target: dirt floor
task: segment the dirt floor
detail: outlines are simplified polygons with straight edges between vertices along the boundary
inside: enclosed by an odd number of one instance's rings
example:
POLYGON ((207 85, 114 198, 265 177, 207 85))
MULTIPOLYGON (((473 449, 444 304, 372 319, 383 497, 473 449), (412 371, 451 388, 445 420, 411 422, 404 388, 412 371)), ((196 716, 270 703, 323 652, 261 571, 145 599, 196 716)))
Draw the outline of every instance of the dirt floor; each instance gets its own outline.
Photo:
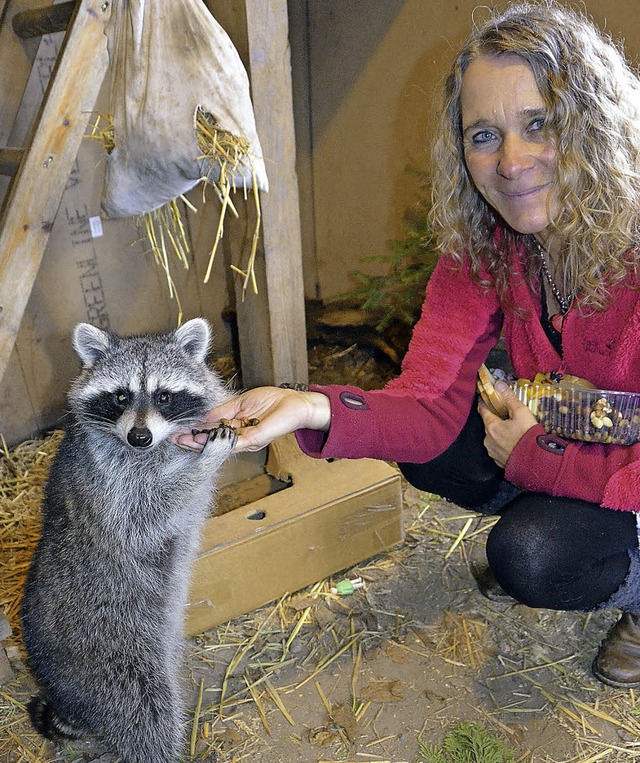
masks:
MULTIPOLYGON (((640 707, 633 692, 603 688, 590 674, 590 665, 599 642, 618 613, 579 614, 533 610, 513 602, 497 603, 481 596, 471 570, 482 561, 484 539, 493 519, 477 517, 437 497, 404 486, 405 542, 398 548, 187 641, 185 680, 191 695, 191 715, 186 726, 188 761, 272 763, 417 763, 499 763, 507 760, 539 763, 628 761, 640 756, 640 707), (441 741, 465 720, 504 743, 502 754, 481 746, 465 757, 438 751, 441 741), (358 578, 365 583, 350 596, 333 595, 329 588, 340 580, 358 578)), ((24 708, 33 686, 23 662, 20 641, 14 636, 4 642, 13 674, 0 688, 0 762, 114 763, 117 759, 97 743, 73 744, 54 752, 30 730, 24 708)), ((310 348, 311 375, 313 379, 376 386, 392 371, 378 356, 354 347, 324 347, 322 351, 310 348)), ((0 591, 11 575, 12 542, 0 524, 0 591)), ((20 496, 3 494, 5 514, 20 496)))

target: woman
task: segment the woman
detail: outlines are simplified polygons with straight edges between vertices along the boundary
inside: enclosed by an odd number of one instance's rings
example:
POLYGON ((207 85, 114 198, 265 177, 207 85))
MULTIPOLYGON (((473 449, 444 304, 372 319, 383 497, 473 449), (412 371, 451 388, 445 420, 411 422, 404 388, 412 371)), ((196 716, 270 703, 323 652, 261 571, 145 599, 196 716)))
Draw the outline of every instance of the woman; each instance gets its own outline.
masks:
MULTIPOLYGON (((567 610, 623 609, 624 614, 601 645, 592 669, 599 680, 617 687, 640 687, 640 557, 636 519, 640 506, 640 444, 625 446, 570 441, 549 434, 503 382, 496 385, 510 415, 503 421, 476 399, 476 373, 502 332, 513 369, 520 378, 556 371, 586 378, 598 388, 640 392, 640 219, 640 84, 616 48, 584 17, 551 4, 515 5, 475 29, 457 56, 445 87, 443 116, 433 154, 433 228, 442 249, 400 376, 382 390, 367 392, 348 386, 313 387, 307 391, 267 387, 248 391, 210 413, 208 425, 221 419, 259 418, 259 426, 241 429, 236 450, 255 450, 293 430, 302 449, 312 457, 369 457, 397 461, 410 483, 472 509, 502 516, 488 536, 487 555, 497 586, 528 606, 567 610)), ((183 436, 179 442, 186 447, 201 448, 203 436, 183 436)))

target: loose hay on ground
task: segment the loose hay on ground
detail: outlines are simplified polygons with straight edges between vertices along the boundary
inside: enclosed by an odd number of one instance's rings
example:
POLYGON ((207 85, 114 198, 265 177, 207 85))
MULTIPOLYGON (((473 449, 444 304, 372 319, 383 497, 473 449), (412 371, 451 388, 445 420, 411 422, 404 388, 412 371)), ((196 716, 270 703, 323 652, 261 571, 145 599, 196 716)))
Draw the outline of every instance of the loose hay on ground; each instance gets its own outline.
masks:
POLYGON ((19 628, 18 610, 25 577, 40 529, 40 504, 51 461, 61 439, 61 433, 57 432, 46 438, 24 442, 11 451, 7 449, 4 438, 0 466, 0 606, 8 618, 15 633, 19 628))

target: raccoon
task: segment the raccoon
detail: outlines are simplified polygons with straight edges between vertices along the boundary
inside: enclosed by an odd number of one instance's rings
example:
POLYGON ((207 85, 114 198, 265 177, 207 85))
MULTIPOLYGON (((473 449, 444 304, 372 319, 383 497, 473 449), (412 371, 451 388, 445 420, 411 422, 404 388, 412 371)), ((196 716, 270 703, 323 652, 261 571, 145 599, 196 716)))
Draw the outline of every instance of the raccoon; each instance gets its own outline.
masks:
POLYGON ((179 681, 184 609, 187 601, 189 570, 213 493, 216 471, 232 452, 236 434, 228 427, 215 428, 201 454, 180 448, 169 439, 176 430, 196 424, 208 410, 230 396, 223 382, 205 364, 211 332, 206 321, 197 317, 169 334, 121 337, 82 323, 75 328, 72 342, 84 368, 70 388, 68 422, 45 489, 42 531, 26 581, 21 611, 24 641, 32 670, 42 690, 30 703, 30 716, 37 730, 49 739, 79 738, 89 734, 99 736, 128 763, 177 763, 183 739, 184 701, 179 681))

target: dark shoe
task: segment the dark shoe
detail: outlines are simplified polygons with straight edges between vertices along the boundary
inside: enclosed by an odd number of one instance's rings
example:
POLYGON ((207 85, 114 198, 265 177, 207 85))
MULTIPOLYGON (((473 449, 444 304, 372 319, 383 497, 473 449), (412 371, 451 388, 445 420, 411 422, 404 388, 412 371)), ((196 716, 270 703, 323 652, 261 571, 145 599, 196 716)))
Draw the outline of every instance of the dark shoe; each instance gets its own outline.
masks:
POLYGON ((610 686, 623 689, 640 687, 640 614, 625 613, 611 629, 601 644, 592 666, 593 673, 598 680, 610 686))
POLYGON ((490 568, 487 564, 486 566, 472 569, 472 573, 476 581, 481 594, 492 601, 504 603, 514 603, 515 599, 511 596, 499 585, 490 568))

